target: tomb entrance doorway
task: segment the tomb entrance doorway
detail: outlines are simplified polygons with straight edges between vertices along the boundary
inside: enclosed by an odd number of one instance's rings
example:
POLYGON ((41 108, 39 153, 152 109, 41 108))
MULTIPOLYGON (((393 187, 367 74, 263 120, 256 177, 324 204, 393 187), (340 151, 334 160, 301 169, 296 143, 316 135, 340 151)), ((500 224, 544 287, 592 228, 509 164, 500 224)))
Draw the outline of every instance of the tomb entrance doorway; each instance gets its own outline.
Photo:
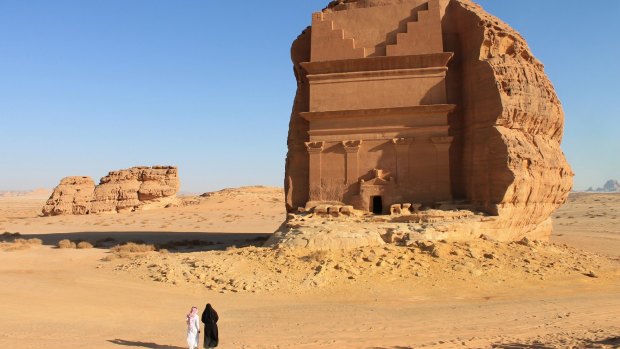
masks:
POLYGON ((374 214, 379 215, 383 214, 383 201, 381 196, 372 196, 371 199, 371 210, 374 214))

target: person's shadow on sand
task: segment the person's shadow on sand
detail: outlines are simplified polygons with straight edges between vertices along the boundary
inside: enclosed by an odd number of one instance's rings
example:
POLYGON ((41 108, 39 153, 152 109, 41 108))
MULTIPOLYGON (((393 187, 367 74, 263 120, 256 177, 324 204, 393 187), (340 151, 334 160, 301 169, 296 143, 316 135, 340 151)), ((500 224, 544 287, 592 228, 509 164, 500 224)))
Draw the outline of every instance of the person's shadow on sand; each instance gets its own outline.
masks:
POLYGON ((131 341, 119 339, 115 339, 113 340, 108 340, 108 342, 115 344, 124 346, 139 347, 155 349, 186 349, 185 347, 181 347, 168 345, 163 345, 149 342, 131 341))

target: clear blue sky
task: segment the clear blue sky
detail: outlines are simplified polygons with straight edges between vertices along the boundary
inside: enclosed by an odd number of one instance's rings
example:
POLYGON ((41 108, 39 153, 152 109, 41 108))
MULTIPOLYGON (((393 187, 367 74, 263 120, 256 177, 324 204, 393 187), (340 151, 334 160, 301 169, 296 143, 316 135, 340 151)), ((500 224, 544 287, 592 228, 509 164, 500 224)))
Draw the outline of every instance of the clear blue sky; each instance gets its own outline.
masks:
MULTIPOLYGON (((200 192, 226 187, 255 184, 282 185, 287 130, 295 86, 289 55, 290 43, 310 21, 312 12, 319 10, 329 1, 221 1, 199 0, 170 1, 134 0, 0 0, 0 190, 15 190, 55 186, 62 177, 70 175, 88 175, 97 180, 108 171, 138 165, 172 164, 180 167, 183 191, 200 192)), ((620 54, 620 0, 596 0, 596 7, 584 1, 558 0, 484 0, 479 3, 523 34, 536 55, 545 65, 565 108, 566 124, 563 148, 576 174, 576 189, 602 185, 607 178, 620 178, 620 87, 620 65, 616 62, 620 54)))

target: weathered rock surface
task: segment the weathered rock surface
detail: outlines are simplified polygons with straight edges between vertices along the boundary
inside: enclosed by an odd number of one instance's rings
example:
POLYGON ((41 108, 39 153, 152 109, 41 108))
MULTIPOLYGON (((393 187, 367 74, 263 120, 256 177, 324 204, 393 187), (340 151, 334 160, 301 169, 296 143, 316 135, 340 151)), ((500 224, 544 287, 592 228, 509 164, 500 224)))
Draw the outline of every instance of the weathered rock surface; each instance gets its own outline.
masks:
POLYGON ((171 197, 175 196, 179 188, 179 184, 177 168, 173 167, 155 166, 157 167, 135 167, 125 170, 113 171, 101 179, 100 183, 95 189, 93 195, 92 213, 134 210, 150 202, 156 201, 167 197, 171 197))
POLYGON ((81 215, 86 214, 90 211, 93 192, 95 188, 94 181, 89 177, 74 176, 63 178, 60 183, 54 190, 42 210, 43 216, 61 215, 65 214, 74 215, 81 215))
MULTIPOLYGON (((509 26, 469 0, 439 0, 443 51, 455 54, 449 64, 446 79, 447 102, 457 106, 449 116, 449 132, 453 140, 450 150, 450 190, 453 200, 471 205, 473 212, 481 211, 490 217, 476 224, 474 236, 480 232, 499 240, 548 239, 552 228, 550 214, 564 203, 572 187, 573 174, 560 147, 563 131, 564 116, 561 104, 551 83, 545 74, 543 64, 534 57, 523 37, 509 26)), ((308 27, 293 43, 291 53, 297 85, 289 129, 285 179, 286 207, 289 212, 294 212, 309 201, 309 155, 306 146, 310 139, 308 132, 311 124, 300 115, 310 111, 310 82, 302 63, 312 61, 312 28, 308 27)), ((390 15, 373 17, 374 22, 365 24, 387 27, 379 18, 394 17, 395 11, 402 11, 403 23, 410 21, 413 12, 434 0, 348 0, 331 2, 323 13, 335 19, 330 13, 339 13, 340 18, 346 17, 349 10, 363 11, 381 7, 390 15)), ((390 39, 365 31, 345 32, 343 42, 357 50, 364 46, 366 53, 353 52, 369 59, 389 54, 390 39)), ((398 41, 399 51, 408 51, 407 46, 398 41)), ((395 28, 402 30, 397 22, 395 28)), ((388 38, 397 34, 390 32, 388 38)))
POLYGON ((176 167, 166 166, 156 166, 152 167, 135 167, 128 169, 110 172, 100 180, 99 185, 95 186, 93 180, 88 177, 68 177, 62 180, 60 184, 55 190, 42 211, 45 216, 51 215, 70 214, 79 215, 93 213, 129 211, 148 208, 153 206, 163 207, 171 203, 179 189, 178 171, 176 167))
POLYGON ((463 147, 461 155, 463 182, 462 191, 468 199, 482 209, 499 217, 489 227, 499 238, 516 240, 526 236, 539 239, 547 239, 552 230, 550 214, 565 202, 572 187, 573 174, 560 147, 563 130, 564 117, 561 104, 551 83, 544 72, 544 67, 533 55, 522 36, 500 20, 484 11, 481 7, 468 0, 452 0, 445 13, 453 20, 444 21, 444 25, 461 38, 460 43, 462 57, 460 71, 464 88, 460 90, 464 106, 460 117, 455 118, 455 128, 461 128, 460 137, 463 147))
POLYGON ((369 246, 380 246, 385 244, 378 230, 369 229, 361 225, 352 225, 350 220, 341 220, 329 222, 319 220, 307 221, 302 217, 296 217, 296 219, 288 219, 265 243, 265 247, 280 248, 321 250, 325 251, 336 250, 352 249, 369 246))

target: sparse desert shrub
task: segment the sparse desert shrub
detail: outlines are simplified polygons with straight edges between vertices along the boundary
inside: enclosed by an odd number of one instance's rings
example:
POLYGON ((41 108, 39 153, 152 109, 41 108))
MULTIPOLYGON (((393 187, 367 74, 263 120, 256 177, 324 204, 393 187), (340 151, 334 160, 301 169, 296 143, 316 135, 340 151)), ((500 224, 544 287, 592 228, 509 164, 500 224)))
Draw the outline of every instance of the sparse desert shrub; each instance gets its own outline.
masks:
POLYGON ((27 239, 18 238, 11 241, 4 241, 0 242, 0 249, 7 251, 14 251, 27 249, 33 246, 42 244, 42 240, 37 238, 27 239))
POLYGON ((311 261, 321 262, 328 258, 328 252, 324 250, 317 250, 319 251, 314 251, 305 257, 306 260, 311 261))
POLYGON ((58 248, 61 249, 68 249, 75 248, 77 247, 75 243, 67 239, 63 239, 58 242, 58 248))
POLYGON ((111 250, 115 253, 138 253, 155 251, 156 250, 154 245, 148 244, 139 244, 132 242, 128 242, 128 243, 121 245, 114 246, 111 250))
POLYGON ((27 240, 27 243, 31 245, 42 245, 43 241, 41 239, 37 238, 32 238, 27 240))
POLYGON ((77 246, 78 249, 89 249, 93 248, 93 245, 90 243, 86 241, 82 241, 78 243, 77 246))
POLYGON ((5 251, 14 251, 28 249, 30 246, 26 244, 13 242, 13 243, 6 242, 2 242, 1 244, 0 242, 0 247, 5 251))
POLYGON ((26 239, 19 238, 14 240, 14 243, 18 244, 29 245, 40 245, 42 244, 42 240, 37 238, 27 239, 26 239))

